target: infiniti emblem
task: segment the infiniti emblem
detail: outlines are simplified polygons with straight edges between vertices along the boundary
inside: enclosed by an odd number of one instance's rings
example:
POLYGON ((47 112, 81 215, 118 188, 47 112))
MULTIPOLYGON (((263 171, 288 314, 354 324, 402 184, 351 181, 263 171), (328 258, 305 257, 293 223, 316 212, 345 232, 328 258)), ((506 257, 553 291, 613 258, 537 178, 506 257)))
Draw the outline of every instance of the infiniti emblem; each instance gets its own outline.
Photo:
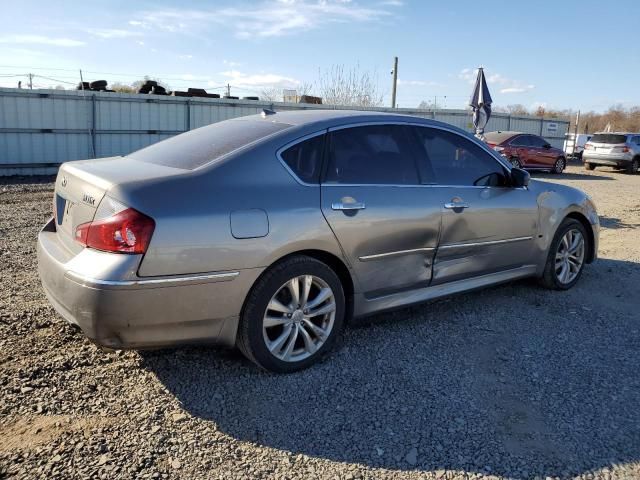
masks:
POLYGON ((64 175, 62 178, 61 185, 62 187, 66 187, 67 183, 67 179, 64 175))

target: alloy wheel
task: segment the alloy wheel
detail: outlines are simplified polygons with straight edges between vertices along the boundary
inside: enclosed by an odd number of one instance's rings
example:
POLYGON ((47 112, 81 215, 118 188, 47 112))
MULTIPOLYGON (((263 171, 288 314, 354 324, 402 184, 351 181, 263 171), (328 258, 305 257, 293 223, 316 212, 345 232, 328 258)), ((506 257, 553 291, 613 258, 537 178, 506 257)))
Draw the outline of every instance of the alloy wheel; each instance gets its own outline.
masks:
POLYGON ((511 158, 510 163, 511 161, 512 166, 516 168, 522 168, 522 165, 519 159, 517 158, 511 158))
POLYGON ((565 285, 571 283, 579 274, 583 266, 585 253, 585 242, 582 233, 576 229, 570 229, 565 234, 559 243, 555 258, 555 271, 558 281, 565 285))
POLYGON ((555 173, 562 173, 565 167, 565 161, 563 158, 559 158, 556 162, 554 167, 555 173))
POLYGON ((263 317, 263 338, 266 346, 273 356, 282 361, 291 362, 297 362, 305 359, 317 352, 329 337, 334 325, 336 310, 336 304, 333 290, 325 281, 315 275, 301 275, 291 279, 279 288, 268 304, 263 317))

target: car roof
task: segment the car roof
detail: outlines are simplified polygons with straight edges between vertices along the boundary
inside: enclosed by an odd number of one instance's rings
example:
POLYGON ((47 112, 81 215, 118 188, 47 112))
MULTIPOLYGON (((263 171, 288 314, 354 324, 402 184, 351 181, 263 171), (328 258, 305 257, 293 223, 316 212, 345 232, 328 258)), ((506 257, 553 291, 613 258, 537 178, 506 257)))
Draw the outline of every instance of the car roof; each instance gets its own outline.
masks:
POLYGON ((255 120, 281 123, 299 127, 329 128, 333 126, 337 126, 346 124, 387 121, 392 122, 397 122, 418 123, 428 125, 438 125, 459 130, 457 127, 449 124, 411 115, 385 112, 381 112, 373 110, 367 111, 354 110, 324 109, 311 109, 307 110, 283 111, 276 112, 265 110, 261 114, 239 117, 233 120, 255 120))
POLYGON ((514 131, 496 131, 492 132, 488 132, 484 133, 485 139, 492 142, 501 143, 517 135, 524 134, 524 132, 514 131))

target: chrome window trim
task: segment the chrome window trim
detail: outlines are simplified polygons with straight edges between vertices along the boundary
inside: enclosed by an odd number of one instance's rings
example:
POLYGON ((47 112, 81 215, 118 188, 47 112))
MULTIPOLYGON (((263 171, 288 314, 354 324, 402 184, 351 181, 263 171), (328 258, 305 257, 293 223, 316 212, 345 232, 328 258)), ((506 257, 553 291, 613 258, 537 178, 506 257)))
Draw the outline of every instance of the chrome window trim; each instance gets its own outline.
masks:
POLYGON ((534 238, 531 236, 524 237, 518 237, 500 240, 481 242, 460 243, 452 244, 446 244, 438 247, 439 250, 446 250, 458 248, 472 247, 493 245, 509 243, 532 240, 534 238))
POLYGON ((284 160, 282 156, 282 152, 303 142, 309 139, 314 138, 318 136, 326 134, 329 131, 325 128, 323 130, 304 135, 293 140, 280 147, 276 151, 276 156, 280 162, 291 176, 301 185, 311 187, 319 187, 321 183, 311 183, 305 182, 301 179, 298 176, 288 165, 284 160))
POLYGON ((369 261, 376 260, 383 258, 399 256, 414 253, 425 252, 431 252, 437 249, 434 247, 423 247, 425 248, 420 248, 405 250, 396 251, 388 252, 377 254, 361 256, 359 258, 360 261, 365 262, 369 261))
POLYGON ((82 285, 91 287, 120 288, 125 288, 138 287, 142 288, 149 287, 168 287, 189 284, 208 283, 232 281, 239 275, 239 271, 230 272, 212 273, 183 276, 177 276, 154 278, 143 278, 132 280, 106 280, 93 278, 70 270, 65 273, 65 277, 82 285))
MULTIPOLYGON (((463 134, 455 127, 449 128, 445 125, 435 125, 413 121, 400 121, 379 120, 375 121, 359 122, 330 127, 302 136, 288 142, 276 150, 276 156, 288 173, 293 177, 295 181, 301 185, 310 187, 329 186, 348 186, 352 187, 359 186, 425 187, 425 186, 475 188, 505 188, 516 189, 513 187, 501 187, 481 186, 459 185, 444 185, 436 183, 418 184, 352 184, 326 183, 322 182, 317 184, 304 182, 297 175, 287 164, 282 157, 283 151, 307 140, 317 136, 327 134, 333 131, 364 126, 395 125, 412 126, 426 128, 433 128, 455 134, 467 139, 478 146, 492 157, 495 161, 509 172, 513 167, 510 163, 505 160, 483 142, 473 136, 463 134)), ((526 190, 526 188, 517 188, 526 190)))

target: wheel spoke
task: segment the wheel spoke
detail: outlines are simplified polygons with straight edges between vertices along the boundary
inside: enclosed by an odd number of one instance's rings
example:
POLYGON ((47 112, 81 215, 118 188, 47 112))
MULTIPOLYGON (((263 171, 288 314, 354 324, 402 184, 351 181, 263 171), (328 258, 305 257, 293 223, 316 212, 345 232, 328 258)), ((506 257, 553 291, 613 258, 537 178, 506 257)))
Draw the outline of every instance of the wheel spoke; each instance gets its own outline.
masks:
POLYGON ((314 354, 317 349, 317 347, 313 340, 307 331, 304 325, 301 324, 300 327, 299 332, 302 336, 304 343, 305 347, 305 351, 306 351, 310 354, 314 354))
POLYGON ((282 359, 285 360, 289 359, 293 351, 298 335, 300 329, 298 324, 295 324, 292 330, 287 344, 282 355, 282 359))
POLYGON ((283 331, 278 338, 268 345, 268 348, 274 355, 279 356, 278 353, 289 337, 293 328, 293 325, 287 325, 283 331))
POLYGON ((322 288, 318 293, 315 298, 307 303, 306 306, 307 309, 312 309, 318 306, 330 298, 333 294, 330 288, 322 288))
POLYGON ((292 305, 295 310, 300 303, 299 287, 299 283, 298 276, 290 280, 287 285, 289 291, 291 295, 292 301, 292 305))
POLYGON ((304 318, 303 322, 307 327, 311 329, 316 336, 323 342, 325 341, 326 337, 326 332, 322 329, 309 320, 304 318))
POLYGON ((331 302, 323 306, 316 310, 311 310, 308 315, 309 317, 313 317, 327 314, 335 311, 336 307, 335 303, 331 302))
POLYGON ((263 321, 263 325, 265 328, 269 328, 277 326, 282 325, 290 321, 288 318, 282 317, 269 316, 265 316, 263 321))
POLYGON ((300 305, 305 306, 308 300, 308 298, 312 284, 313 280, 312 276, 306 274, 303 278, 302 289, 302 294, 300 300, 300 305))
POLYGON ((285 305, 276 298, 274 296, 269 303, 267 308, 270 310, 282 313, 292 313, 293 309, 288 306, 285 305))

